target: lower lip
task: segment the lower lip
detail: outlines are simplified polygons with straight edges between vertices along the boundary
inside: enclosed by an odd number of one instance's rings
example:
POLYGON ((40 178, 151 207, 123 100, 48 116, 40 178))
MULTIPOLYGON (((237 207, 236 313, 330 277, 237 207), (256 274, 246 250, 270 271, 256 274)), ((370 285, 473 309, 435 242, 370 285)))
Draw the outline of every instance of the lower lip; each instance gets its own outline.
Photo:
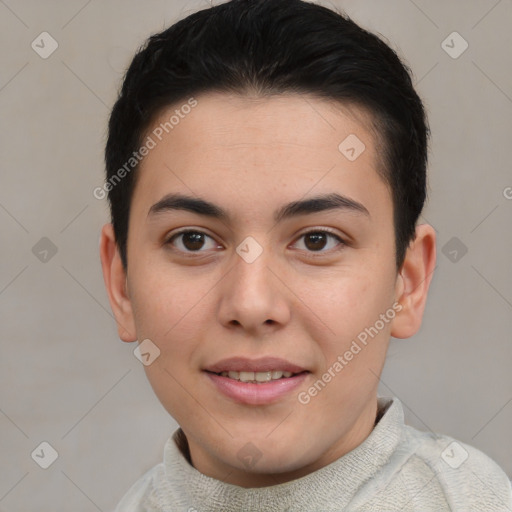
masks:
POLYGON ((272 403, 277 401, 298 387, 306 378, 309 372, 304 372, 291 377, 278 379, 263 383, 248 383, 222 376, 209 372, 205 372, 210 379, 223 394, 239 403, 255 405, 260 405, 272 403))

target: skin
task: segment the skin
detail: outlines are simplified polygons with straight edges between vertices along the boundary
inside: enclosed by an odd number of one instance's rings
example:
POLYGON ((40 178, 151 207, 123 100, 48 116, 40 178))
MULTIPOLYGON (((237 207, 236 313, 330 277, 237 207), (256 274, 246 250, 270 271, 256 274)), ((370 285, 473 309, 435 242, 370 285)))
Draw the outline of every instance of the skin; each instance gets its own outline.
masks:
MULTIPOLYGON (((121 340, 128 342, 149 338, 160 350, 160 356, 144 370, 158 398, 187 435, 193 466, 205 475, 244 487, 259 487, 290 481, 323 467, 360 445, 373 430, 377 409, 377 388, 390 337, 405 338, 412 336, 420 326, 436 257, 434 228, 426 224, 419 225, 400 271, 396 272, 392 198, 389 188, 378 173, 378 148, 367 113, 355 107, 351 109, 312 97, 285 95, 264 99, 212 93, 196 97, 198 104, 142 161, 132 201, 127 245, 128 271, 123 270, 111 223, 103 226, 100 248, 104 279, 121 340), (252 358, 277 355, 311 371, 299 389, 270 405, 240 405, 219 392, 202 370, 206 365, 236 355, 252 358), (397 302, 403 309, 307 404, 299 403, 298 392, 305 391, 327 371, 365 328, 370 327, 397 302), (287 202, 335 192, 364 204, 370 215, 334 209, 274 222, 273 213, 287 202), (228 210, 230 220, 222 221, 179 210, 147 216, 150 207, 171 191, 206 199, 228 210), (355 134, 367 147, 355 161, 349 161, 337 148, 349 134, 355 134), (262 246, 263 253, 250 265, 237 254, 236 247, 249 235, 262 246), (249 470, 236 454, 250 441, 262 455, 249 470), (182 236, 164 244, 181 227, 206 233, 202 246, 192 244, 182 236), (330 229, 346 243, 330 236, 318 244, 303 234, 330 229)), ((167 120, 176 106, 169 107, 154 124, 167 120)))

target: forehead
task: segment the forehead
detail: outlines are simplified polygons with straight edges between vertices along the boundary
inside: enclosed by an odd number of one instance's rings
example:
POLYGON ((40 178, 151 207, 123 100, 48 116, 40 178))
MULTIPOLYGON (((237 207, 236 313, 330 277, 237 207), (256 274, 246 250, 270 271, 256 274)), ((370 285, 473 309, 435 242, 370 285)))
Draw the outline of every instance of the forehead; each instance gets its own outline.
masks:
POLYGON ((147 132, 145 137, 151 137, 155 145, 141 163, 133 200, 132 208, 141 205, 148 208, 167 193, 179 191, 192 195, 206 196, 221 203, 228 197, 233 203, 246 204, 246 211, 256 204, 269 205, 279 196, 287 196, 291 200, 307 195, 309 190, 313 193, 325 193, 337 189, 345 194, 359 196, 358 201, 366 200, 371 203, 369 208, 379 209, 379 203, 391 203, 389 190, 377 171, 380 160, 371 118, 365 111, 305 95, 284 95, 261 98, 215 93, 196 96, 194 109, 180 107, 187 104, 187 100, 163 110, 147 132))

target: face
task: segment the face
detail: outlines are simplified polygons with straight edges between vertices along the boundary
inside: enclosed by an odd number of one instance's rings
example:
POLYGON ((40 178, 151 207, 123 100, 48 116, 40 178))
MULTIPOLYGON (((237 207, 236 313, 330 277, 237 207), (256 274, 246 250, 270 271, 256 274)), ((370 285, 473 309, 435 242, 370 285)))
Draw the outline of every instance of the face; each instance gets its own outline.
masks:
POLYGON ((376 412, 376 390, 390 336, 404 312, 398 302, 404 289, 402 276, 396 272, 392 198, 389 189, 377 172, 379 163, 376 144, 365 113, 304 96, 281 96, 263 100, 222 94, 196 96, 197 105, 167 133, 153 130, 168 120, 177 106, 165 112, 148 133, 157 143, 141 163, 131 206, 127 251, 126 298, 122 313, 117 308, 116 317, 125 326, 123 340, 151 340, 161 354, 144 369, 157 397, 186 433, 193 465, 204 474, 242 486, 270 485, 299 477, 330 463, 362 442, 373 429, 376 412))

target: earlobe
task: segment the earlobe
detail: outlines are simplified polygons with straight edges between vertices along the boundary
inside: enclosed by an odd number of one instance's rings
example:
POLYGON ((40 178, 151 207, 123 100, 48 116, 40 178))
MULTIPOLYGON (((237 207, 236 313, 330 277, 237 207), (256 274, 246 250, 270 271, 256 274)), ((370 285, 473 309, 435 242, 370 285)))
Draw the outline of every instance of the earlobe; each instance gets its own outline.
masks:
POLYGON ((429 288, 436 262, 435 230, 429 224, 423 224, 416 227, 416 237, 411 243, 407 251, 403 264, 397 277, 396 288, 396 301, 400 303, 402 307, 401 311, 394 319, 391 331, 391 335, 396 338, 407 338, 415 334, 420 328, 429 288))
POLYGON ((119 337, 122 341, 129 342, 137 341, 136 331, 131 303, 128 293, 127 276, 120 256, 118 247, 116 242, 112 224, 105 224, 102 229, 100 241, 100 256, 104 280, 111 307, 117 323, 119 337))

